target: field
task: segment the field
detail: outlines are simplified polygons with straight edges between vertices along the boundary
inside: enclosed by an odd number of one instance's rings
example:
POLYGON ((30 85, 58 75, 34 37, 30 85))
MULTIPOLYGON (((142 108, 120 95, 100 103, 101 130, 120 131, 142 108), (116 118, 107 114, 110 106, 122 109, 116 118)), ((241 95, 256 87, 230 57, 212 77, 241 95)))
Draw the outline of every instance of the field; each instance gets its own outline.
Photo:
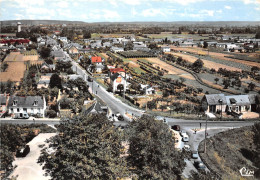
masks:
MULTIPOLYGON (((216 70, 216 71, 220 68, 221 68, 233 71, 241 71, 241 69, 230 66, 228 66, 224 64, 217 63, 209 60, 207 60, 202 57, 201 59, 204 63, 204 67, 209 69, 213 69, 212 68, 216 70)), ((187 60, 189 62, 194 63, 198 58, 199 57, 195 57, 191 55, 181 54, 183 53, 170 53, 176 56, 181 57, 185 60, 187 60)))
POLYGON ((3 82, 8 82, 6 81, 10 80, 14 82, 19 82, 24 75, 24 73, 26 69, 26 64, 25 66, 24 62, 7 62, 9 66, 8 67, 6 71, 7 72, 1 72, 0 75, 0 81, 3 82))
MULTIPOLYGON (((255 66, 259 66, 259 63, 247 61, 237 59, 233 59, 225 57, 223 56, 232 56, 236 55, 234 53, 230 53, 226 54, 226 53, 209 52, 202 48, 195 47, 191 48, 187 47, 176 47, 172 46, 171 48, 175 50, 189 52, 196 54, 203 52, 211 57, 216 58, 222 60, 223 60, 227 63, 226 64, 229 62, 233 63, 233 67, 235 63, 236 64, 241 64, 245 65, 249 67, 255 66), (235 55, 232 55, 233 54, 235 55)), ((249 53, 248 55, 250 55, 249 53)))
MULTIPOLYGON (((216 135, 208 139, 207 140, 207 154, 199 153, 203 161, 212 171, 222 176, 223 179, 241 179, 241 175, 240 175, 239 171, 242 167, 246 167, 248 169, 253 170, 257 170, 253 164, 254 158, 253 152, 257 149, 256 148, 253 142, 253 138, 254 134, 252 131, 252 127, 244 127, 242 128, 234 129, 223 132, 216 135)), ((203 152, 204 145, 204 141, 202 141, 199 146, 199 152, 203 152)), ((254 179, 253 177, 249 179, 254 179)))
POLYGON ((172 66, 171 66, 165 62, 160 60, 161 59, 155 58, 144 58, 155 66, 158 66, 162 68, 167 70, 168 72, 168 74, 186 74, 186 72, 180 69, 176 68, 172 66))
POLYGON ((108 34, 96 33, 92 33, 91 36, 91 38, 97 38, 101 37, 108 38, 120 38, 126 36, 133 36, 133 34, 108 34))

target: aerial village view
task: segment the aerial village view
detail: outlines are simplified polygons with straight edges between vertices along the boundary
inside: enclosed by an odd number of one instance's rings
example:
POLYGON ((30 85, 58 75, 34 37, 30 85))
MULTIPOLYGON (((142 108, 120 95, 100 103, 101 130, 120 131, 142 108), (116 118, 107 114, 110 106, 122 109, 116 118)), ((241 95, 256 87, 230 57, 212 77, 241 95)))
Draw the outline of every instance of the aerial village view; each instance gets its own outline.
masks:
POLYGON ((232 1, 214 0, 166 0, 162 1, 154 0, 73 0, 0 0, 0 119, 1 123, 0 148, 0 180, 83 180, 88 179, 110 180, 248 180, 260 179, 260 0, 236 0, 232 1))

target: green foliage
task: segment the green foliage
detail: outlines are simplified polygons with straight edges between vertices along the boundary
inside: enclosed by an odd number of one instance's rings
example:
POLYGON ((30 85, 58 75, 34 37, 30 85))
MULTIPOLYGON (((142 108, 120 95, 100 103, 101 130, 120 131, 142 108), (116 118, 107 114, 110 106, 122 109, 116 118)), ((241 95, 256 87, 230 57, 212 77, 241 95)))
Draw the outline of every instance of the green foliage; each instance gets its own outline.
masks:
POLYGON ((71 62, 67 61, 58 60, 56 64, 56 68, 55 66, 57 72, 64 72, 70 74, 74 73, 73 72, 71 68, 72 66, 71 62))
POLYGON ((49 83, 50 88, 52 88, 56 87, 60 89, 62 88, 61 81, 61 79, 58 74, 53 74, 50 79, 50 85, 49 83))
POLYGON ((40 51, 41 57, 45 59, 45 58, 49 58, 50 57, 51 49, 48 47, 43 46, 40 51))
POLYGON ((122 150, 120 133, 104 115, 91 115, 87 116, 78 116, 73 119, 65 120, 58 126, 59 135, 55 136, 50 142, 50 146, 57 150, 49 155, 46 150, 43 150, 42 154, 39 159, 39 163, 44 163, 44 168, 53 179, 114 179, 128 176, 127 175, 126 164, 123 158, 120 158, 120 151, 122 150))
POLYGON ((46 115, 50 118, 54 118, 58 115, 57 114, 54 110, 48 110, 46 113, 46 115))
POLYGON ((183 157, 181 153, 176 150, 174 146, 174 140, 168 126, 159 121, 154 120, 154 118, 147 116, 143 116, 136 121, 133 121, 130 125, 130 130, 131 134, 129 140, 130 146, 129 151, 129 155, 128 159, 130 164, 134 167, 136 173, 139 177, 139 179, 175 179, 179 178, 181 173, 185 166, 185 162, 183 161, 183 157))
POLYGON ((197 59, 192 65, 192 69, 196 72, 198 73, 202 70, 204 63, 201 59, 197 59))

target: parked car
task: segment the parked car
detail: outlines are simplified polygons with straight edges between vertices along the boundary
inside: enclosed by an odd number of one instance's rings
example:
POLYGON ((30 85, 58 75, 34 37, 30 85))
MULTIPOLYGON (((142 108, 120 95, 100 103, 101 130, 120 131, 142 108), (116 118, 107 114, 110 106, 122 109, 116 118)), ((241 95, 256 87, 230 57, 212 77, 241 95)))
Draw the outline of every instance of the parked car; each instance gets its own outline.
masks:
POLYGON ((30 151, 30 149, 29 145, 26 145, 25 147, 21 149, 16 152, 16 157, 25 157, 30 151))
POLYGON ((198 151, 194 151, 190 152, 192 153, 192 158, 194 159, 198 159, 199 155, 198 156, 198 151))
POLYGON ((184 145, 183 148, 185 151, 190 151, 190 145, 184 145))
POLYGON ((172 129, 176 131, 180 131, 180 126, 178 125, 175 125, 171 126, 171 130, 172 129))
POLYGON ((88 80, 89 82, 93 82, 93 79, 89 76, 88 75, 88 80))
POLYGON ((184 135, 188 135, 187 134, 185 130, 181 130, 180 133, 180 134, 183 138, 184 135))
POLYGON ((184 134, 182 138, 183 143, 184 142, 188 142, 189 140, 189 136, 186 134, 184 134))
POLYGON ((198 170, 205 170, 206 168, 206 167, 203 163, 202 161, 196 161, 195 160, 194 165, 198 170))

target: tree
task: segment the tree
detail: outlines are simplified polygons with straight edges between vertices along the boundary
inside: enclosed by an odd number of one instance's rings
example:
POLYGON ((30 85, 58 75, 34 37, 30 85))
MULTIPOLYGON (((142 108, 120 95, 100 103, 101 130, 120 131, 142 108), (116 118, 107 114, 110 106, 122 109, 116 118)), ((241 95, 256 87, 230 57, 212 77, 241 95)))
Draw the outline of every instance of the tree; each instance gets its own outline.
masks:
POLYGON ((50 85, 49 83, 50 88, 52 88, 56 87, 60 89, 62 88, 61 79, 58 74, 56 74, 56 73, 52 75, 50 79, 50 85))
POLYGON ((151 108, 151 110, 156 108, 156 101, 154 100, 150 101, 148 101, 147 106, 150 110, 151 108))
POLYGON ((46 172, 54 179, 114 179, 126 177, 128 176, 128 172, 126 168, 126 163, 124 159, 120 157, 123 148, 121 144, 122 138, 121 134, 106 117, 106 116, 98 114, 93 114, 86 116, 82 115, 74 117, 73 119, 63 120, 58 128, 59 134, 50 140, 50 147, 54 148, 56 151, 49 154, 44 148, 38 161, 42 164, 44 163, 43 168, 47 170, 46 172))
POLYGON ((256 39, 260 39, 260 32, 259 29, 255 36, 256 39))
POLYGON ((248 85, 248 89, 251 91, 253 91, 255 89, 256 85, 254 83, 250 82, 248 85))
POLYGON ((201 59, 197 59, 192 65, 193 72, 194 71, 198 73, 200 72, 204 64, 204 63, 201 59))
POLYGON ((223 79, 224 90, 225 89, 227 89, 230 85, 230 79, 225 78, 226 79, 223 79))
POLYGON ((214 81, 215 79, 216 84, 219 84, 217 83, 219 80, 219 78, 215 78, 214 81))
POLYGON ((132 121, 130 124, 130 130, 129 144, 130 142, 128 162, 135 168, 135 171, 139 178, 140 179, 178 179, 184 168, 185 164, 182 154, 175 149, 173 136, 168 127, 163 122, 154 120, 154 118, 147 116, 143 116, 136 121, 132 121))
POLYGON ((125 46, 124 49, 124 51, 133 50, 134 45, 133 44, 133 43, 129 41, 125 46))
POLYGON ((48 47, 43 46, 40 51, 41 56, 42 58, 46 58, 50 57, 51 49, 48 47))

